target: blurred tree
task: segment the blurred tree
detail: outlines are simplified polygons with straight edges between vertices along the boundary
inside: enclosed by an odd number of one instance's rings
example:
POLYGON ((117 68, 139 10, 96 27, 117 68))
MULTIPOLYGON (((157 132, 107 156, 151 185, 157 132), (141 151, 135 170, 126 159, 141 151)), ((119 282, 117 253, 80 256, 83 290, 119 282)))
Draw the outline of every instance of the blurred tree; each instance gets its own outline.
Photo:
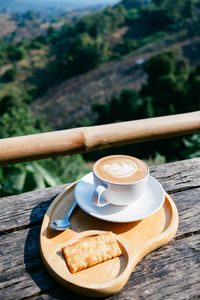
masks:
POLYGON ((14 136, 18 136, 28 134, 35 133, 39 132, 34 128, 34 120, 32 116, 31 115, 29 107, 25 104, 21 98, 16 95, 9 94, 1 98, 0 103, 0 138, 5 138, 14 136))
POLYGON ((38 17, 37 13, 36 13, 33 11, 30 10, 28 11, 22 15, 22 18, 26 20, 32 21, 36 21, 38 17))
POLYGON ((0 52, 0 67, 4 64, 5 60, 5 56, 3 52, 0 52))
POLYGON ((167 16, 171 22, 176 22, 182 18, 182 8, 184 4, 182 0, 165 0, 163 4, 164 5, 164 9, 167 16))
POLYGON ((5 81, 11 81, 15 80, 16 77, 18 73, 18 70, 16 66, 12 67, 14 68, 9 69, 4 73, 3 78, 5 81))
POLYGON ((186 100, 189 107, 191 111, 198 110, 200 109, 200 65, 198 65, 190 74, 187 82, 186 83, 187 92, 186 95, 186 100))
POLYGON ((128 53, 137 49, 138 48, 138 44, 136 40, 128 38, 127 37, 124 41, 124 46, 125 50, 124 48, 125 53, 128 53))
POLYGON ((140 93, 142 97, 147 96, 152 98, 152 106, 154 110, 154 116, 158 116, 175 113, 180 113, 189 110, 189 106, 185 101, 186 86, 186 82, 188 77, 188 71, 184 61, 177 58, 174 54, 170 52, 166 52, 153 57, 144 65, 144 69, 148 75, 147 82, 142 88, 140 93))
MULTIPOLYGON (((172 114, 175 113, 182 113, 200 109, 200 65, 190 71, 183 61, 173 53, 169 52, 165 52, 151 58, 148 62, 144 64, 144 69, 147 74, 147 82, 138 94, 135 90, 123 90, 119 97, 113 96, 107 104, 94 104, 93 111, 98 114, 96 124, 101 124, 140 119, 172 114)), ((199 144, 200 135, 195 135, 188 137, 170 138, 170 152, 169 149, 169 140, 162 140, 125 147, 117 150, 127 154, 139 156, 147 159, 150 157, 155 158, 158 154, 166 157, 168 160, 181 159, 198 156, 200 152, 200 142, 199 144)), ((101 155, 108 155, 114 153, 115 149, 103 150, 101 155)), ((91 157, 89 153, 87 157, 91 157)))
POLYGON ((47 30, 47 34, 48 36, 52 36, 55 32, 55 30, 51 25, 47 30))
POLYGON ((63 60, 66 65, 66 73, 69 75, 74 75, 86 72, 98 66, 102 62, 107 60, 108 56, 108 48, 105 42, 99 39, 95 39, 91 38, 88 34, 84 33, 77 36, 77 37, 70 40, 63 60))
POLYGON ((192 20, 195 16, 195 5, 193 0, 185 0, 185 4, 182 11, 182 16, 184 19, 188 18, 186 19, 190 19, 192 20))
POLYGON ((10 45, 10 47, 8 49, 8 58, 13 61, 17 61, 22 59, 27 55, 27 51, 21 46, 22 47, 18 47, 15 45, 10 45))
MULTIPOLYGON (((92 111, 97 114, 97 119, 95 123, 95 125, 105 124, 110 123, 109 116, 110 116, 109 111, 109 105, 106 105, 101 103, 97 103, 92 106, 92 111)), ((118 100, 119 99, 115 98, 117 100, 113 100, 117 102, 118 100)))
POLYGON ((35 39, 33 39, 30 44, 30 48, 33 49, 41 49, 43 46, 43 44, 37 40, 35 39))
POLYGON ((20 38, 20 42, 19 40, 15 45, 16 48, 20 48, 21 46, 21 48, 26 50, 27 52, 29 50, 31 41, 29 39, 23 38, 21 40, 20 38))
POLYGON ((91 37, 96 38, 102 36, 106 37, 105 36, 111 33, 115 30, 121 25, 123 24, 127 15, 127 12, 123 5, 118 5, 114 7, 109 6, 105 9, 104 10, 83 18, 76 23, 75 29, 77 33, 88 33, 91 37))
POLYGON ((108 104, 102 104, 98 103, 93 106, 92 110, 96 113, 97 113, 97 119, 96 124, 102 124, 118 122, 131 120, 134 119, 140 118, 145 115, 145 111, 143 107, 143 102, 140 98, 138 93, 136 91, 132 90, 123 90, 118 99, 116 96, 112 96, 108 104))

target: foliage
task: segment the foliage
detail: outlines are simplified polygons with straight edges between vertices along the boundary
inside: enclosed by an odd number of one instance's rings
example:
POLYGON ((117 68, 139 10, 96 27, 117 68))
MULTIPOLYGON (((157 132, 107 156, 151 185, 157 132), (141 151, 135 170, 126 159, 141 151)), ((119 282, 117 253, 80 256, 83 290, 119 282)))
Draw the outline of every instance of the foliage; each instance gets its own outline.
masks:
POLYGON ((26 50, 21 46, 22 47, 18 47, 14 45, 11 45, 8 49, 8 59, 10 59, 12 61, 17 61, 22 59, 25 58, 25 57, 27 54, 26 50))
POLYGON ((4 74, 3 79, 6 81, 14 81, 18 73, 18 71, 16 67, 16 66, 12 68, 7 70, 4 74))
POLYGON ((38 16, 37 13, 34 12, 34 11, 28 10, 30 11, 25 12, 22 17, 23 19, 32 21, 36 20, 38 16))
POLYGON ((44 47, 44 45, 48 44, 49 40, 48 39, 48 34, 47 36, 43 35, 40 35, 30 41, 29 46, 30 49, 40 49, 44 47))
MULTIPOLYGON (((138 39, 143 38, 161 30, 166 31, 170 33, 180 31, 186 29, 191 37, 193 35, 198 35, 199 31, 200 20, 198 11, 197 7, 197 1, 193 0, 187 0, 183 1, 179 0, 155 0, 150 4, 141 6, 136 10, 128 10, 127 24, 133 28, 132 33, 132 37, 138 39)), ((128 1, 124 1, 125 4, 128 1)))
POLYGON ((106 60, 107 56, 107 51, 108 51, 107 47, 105 43, 99 39, 94 40, 93 38, 88 35, 89 34, 84 33, 79 35, 75 38, 69 40, 67 50, 66 48, 66 53, 63 58, 63 62, 66 68, 66 72, 68 76, 75 75, 86 72, 97 67, 101 63, 106 60))
POLYGON ((117 5, 119 6, 113 7, 109 6, 105 9, 104 10, 91 15, 85 17, 78 21, 76 25, 75 26, 75 32, 78 33, 85 33, 87 32, 91 37, 95 38, 100 37, 104 37, 109 34, 115 31, 118 27, 124 23, 127 13, 126 9, 121 5, 117 5))
MULTIPOLYGON (((26 97, 22 98, 15 90, 11 90, 9 94, 2 96, 0 100, 0 138, 6 138, 10 137, 23 135, 40 132, 34 126, 34 120, 31 115, 30 110, 26 102, 27 101, 26 97)), ((47 173, 44 178, 44 171, 40 168, 39 164, 30 164, 26 165, 22 164, 23 165, 17 165, 6 167, 1 167, 0 178, 1 186, 0 190, 0 194, 5 195, 29 190, 27 188, 43 187, 48 185, 50 181, 47 180, 47 173)))
POLYGON ((105 124, 124 121, 132 120, 134 115, 134 119, 140 118, 143 114, 143 108, 144 104, 142 103, 138 93, 136 91, 132 90, 123 90, 118 98, 114 96, 112 96, 108 105, 104 104, 100 104, 98 103, 93 106, 93 111, 97 113, 97 119, 96 124, 105 124))
POLYGON ((34 127, 34 120, 32 116, 31 115, 30 110, 28 106, 25 101, 26 101, 26 98, 22 99, 16 94, 13 93, 5 95, 0 99, 0 138, 5 138, 14 136, 18 136, 32 133, 36 133, 38 132, 34 127))
POLYGON ((172 52, 167 52, 153 57, 144 65, 144 69, 148 75, 147 83, 142 87, 141 92, 141 96, 150 96, 152 100, 152 106, 154 109, 154 115, 163 115, 175 113, 180 113, 186 111, 190 111, 190 102, 185 100, 187 99, 186 94, 186 89, 185 89, 188 76, 187 68, 183 60, 178 59, 172 52))
MULTIPOLYGON (((109 6, 105 9, 83 17, 73 22, 68 21, 58 30, 50 26, 46 33, 33 38, 32 40, 24 39, 18 41, 13 38, 10 42, 5 40, 0 40, 0 66, 18 61, 28 57, 24 62, 31 61, 33 51, 30 49, 43 49, 44 51, 38 51, 38 55, 46 51, 45 63, 42 66, 38 65, 27 72, 31 73, 26 83, 35 85, 35 94, 31 96, 33 99, 41 95, 51 85, 70 77, 84 73, 97 67, 101 64, 114 59, 118 59, 122 56, 134 51, 143 46, 159 39, 174 36, 169 34, 182 31, 188 31, 188 36, 197 35, 200 31, 200 23, 198 11, 198 4, 196 0, 154 1, 131 1, 125 0, 113 7, 109 6), (120 29, 127 28, 125 33, 120 36, 120 29), (115 32, 117 37, 119 31, 119 37, 115 40, 112 36, 115 32)), ((29 11, 17 21, 30 21, 37 25, 37 15, 29 11)), ((9 70, 7 80, 14 78, 13 72, 9 70)), ((172 77, 169 81, 173 81, 172 77)))
POLYGON ((3 40, 0 40, 0 67, 6 63, 7 59, 7 53, 8 43, 3 40))
POLYGON ((153 57, 144 65, 144 69, 147 73, 148 77, 147 82, 141 89, 141 96, 146 96, 151 97, 152 105, 154 111, 153 115, 162 115, 187 112, 199 109, 200 103, 197 99, 200 90, 200 83, 199 79, 200 71, 200 67, 198 66, 193 70, 189 70, 184 61, 178 58, 172 52, 166 52, 153 57))
POLYGON ((79 179, 86 174, 91 171, 91 169, 90 165, 85 162, 81 154, 75 154, 77 155, 72 155, 64 157, 58 157, 51 159, 45 161, 43 165, 49 172, 59 178, 62 183, 72 182, 77 180, 79 179))
MULTIPOLYGON (((89 168, 85 163, 81 155, 72 156, 50 159, 43 161, 29 163, 17 164, 0 168, 0 196, 10 195, 36 189, 40 189, 64 183, 71 182, 78 179, 88 172, 89 168)), ((29 99, 25 94, 23 99, 16 90, 11 90, 9 94, 2 96, 0 100, 0 138, 5 138, 29 134, 38 133, 42 131, 46 131, 50 128, 44 125, 44 121, 41 117, 36 120, 32 117, 28 104, 29 103, 29 99)))
POLYGON ((43 44, 37 40, 33 39, 30 44, 30 48, 33 49, 41 49, 43 46, 43 44))
POLYGON ((193 110, 197 109, 197 105, 199 110, 200 96, 200 65, 199 65, 191 71, 186 84, 187 88, 186 87, 187 95, 187 99, 189 99, 189 101, 190 109, 193 110))
POLYGON ((16 165, 12 166, 3 167, 0 176, 1 182, 0 191, 0 195, 3 196, 7 195, 20 193, 25 192, 36 189, 42 189, 46 187, 49 187, 61 184, 61 182, 58 177, 53 176, 44 168, 37 162, 16 165))
MULTIPOLYGON (((42 132, 47 130, 43 116, 35 120, 31 114, 29 104, 49 87, 65 77, 71 77, 91 70, 103 63, 122 56, 158 39, 167 37, 169 42, 174 37, 173 33, 179 33, 184 32, 184 39, 188 36, 198 35, 200 31, 199 4, 196 0, 169 0, 138 1, 124 0, 120 4, 84 17, 71 23, 67 22, 59 31, 50 26, 46 35, 40 35, 30 40, 26 39, 16 40, 0 40, 0 67, 11 63, 13 67, 4 73, 4 81, 16 80, 17 72, 16 62, 26 58, 27 62, 31 57, 31 53, 39 49, 48 49, 45 54, 48 58, 47 62, 43 67, 33 68, 27 82, 28 88, 24 90, 5 92, 0 94, 0 138, 4 138, 42 132), (121 28, 127 30, 115 41, 112 36, 114 32, 120 32, 121 28)), ((123 90, 119 96, 113 96, 108 104, 96 104, 92 109, 97 115, 97 124, 123 121, 196 110, 199 109, 200 81, 200 67, 189 69, 187 65, 172 53, 166 52, 152 58, 143 66, 147 76, 147 81, 140 92, 129 90, 123 90)), ((36 163, 21 164, 0 168, 1 195, 23 192, 30 189, 41 188, 75 180, 87 173, 90 169, 80 154, 68 157, 56 158, 36 163)), ((158 141, 121 148, 117 151, 136 155, 156 161, 179 159, 199 155, 199 134, 189 137, 170 139, 170 152, 168 140, 158 141)), ((33 20, 37 26, 37 15, 29 11, 21 18, 16 18, 18 26, 23 26, 33 20)), ((103 155, 117 150, 112 149, 108 150, 102 150, 103 155)), ((11 84, 4 82, 5 86, 11 84)))
POLYGON ((35 162, 24 163, 12 165, 0 168, 0 196, 11 195, 38 189, 43 189, 47 187, 51 187, 62 184, 69 183, 75 181, 79 179, 90 171, 92 169, 86 164, 81 155, 73 155, 71 156, 54 158, 35 162))
POLYGON ((140 8, 143 4, 144 2, 145 4, 145 1, 137 0, 132 1, 134 0, 122 0, 122 2, 121 2, 124 7, 129 10, 134 9, 140 8))
MULTIPOLYGON (((83 73, 95 68, 100 64, 107 61, 112 58, 112 54, 109 45, 104 38, 110 34, 118 28, 125 21, 126 15, 126 11, 123 6, 119 5, 115 7, 108 7, 102 11, 93 14, 82 18, 74 24, 65 24, 59 32, 50 27, 47 34, 50 42, 52 45, 52 55, 56 55, 57 63, 64 71, 65 76, 69 77, 83 73)), ((136 47, 129 42, 129 47, 127 42, 127 48, 132 49, 136 47)))
MULTIPOLYGON (((184 62, 173 53, 169 52, 165 52, 153 57, 143 65, 147 75, 147 83, 143 85, 139 93, 133 90, 123 90, 119 97, 113 96, 107 104, 97 104, 93 106, 93 110, 97 115, 97 119, 95 124, 101 124, 147 118, 178 113, 187 112, 200 109, 200 65, 193 69, 189 69, 184 62)), ((197 156, 200 150, 199 135, 195 135, 188 137, 170 139, 170 152, 168 140, 157 141, 125 147, 119 150, 129 154, 138 156, 148 159, 149 157, 154 158, 159 154, 168 160, 181 159, 197 156)), ((102 155, 110 154, 114 150, 104 150, 102 155)), ((92 158, 89 154, 86 156, 92 158)))

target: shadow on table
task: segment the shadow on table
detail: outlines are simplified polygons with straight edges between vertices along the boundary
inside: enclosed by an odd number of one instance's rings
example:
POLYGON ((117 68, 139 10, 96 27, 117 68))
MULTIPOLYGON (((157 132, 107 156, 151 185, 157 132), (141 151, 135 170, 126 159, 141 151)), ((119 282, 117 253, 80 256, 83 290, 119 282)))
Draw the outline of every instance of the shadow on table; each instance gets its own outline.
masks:
MULTIPOLYGON (((33 209, 30 216, 30 228, 26 240, 25 245, 24 256, 24 260, 26 271, 30 276, 35 283, 31 283, 32 287, 32 293, 30 296, 39 296, 45 295, 47 299, 74 299, 77 295, 74 293, 66 289, 61 286, 50 276, 45 267, 42 260, 40 253, 39 241, 41 224, 46 211, 51 203, 55 198, 50 199, 50 200, 43 202, 35 207, 33 209)), ((78 295, 79 299, 91 299, 91 298, 78 295)))

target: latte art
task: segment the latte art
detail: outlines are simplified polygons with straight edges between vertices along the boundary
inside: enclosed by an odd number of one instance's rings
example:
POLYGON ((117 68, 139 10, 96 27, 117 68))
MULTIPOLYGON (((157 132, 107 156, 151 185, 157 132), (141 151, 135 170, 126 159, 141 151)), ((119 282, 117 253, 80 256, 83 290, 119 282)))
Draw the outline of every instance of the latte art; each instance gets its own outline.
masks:
POLYGON ((133 162, 129 160, 125 161, 127 162, 118 162, 110 164, 105 164, 103 167, 104 171, 110 175, 114 177, 121 178, 132 176, 137 170, 138 169, 136 164, 133 162))
POLYGON ((148 167, 145 162, 137 158, 131 156, 123 155, 112 155, 110 156, 104 157, 98 160, 94 165, 93 170, 96 175, 101 179, 109 182, 116 183, 124 183, 128 184, 140 180, 145 177, 148 173, 148 167))

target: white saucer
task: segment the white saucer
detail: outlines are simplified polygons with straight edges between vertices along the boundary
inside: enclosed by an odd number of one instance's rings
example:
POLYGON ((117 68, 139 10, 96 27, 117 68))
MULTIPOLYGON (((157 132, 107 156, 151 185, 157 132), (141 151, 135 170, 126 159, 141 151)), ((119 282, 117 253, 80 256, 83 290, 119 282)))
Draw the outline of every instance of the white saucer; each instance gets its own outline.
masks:
POLYGON ((92 195, 94 190, 93 181, 93 176, 92 172, 86 175, 76 184, 74 192, 75 199, 77 202, 80 208, 90 215, 103 220, 114 222, 130 222, 140 220, 149 216, 153 214, 160 209, 164 202, 165 197, 165 193, 162 187, 158 181, 151 176, 149 178, 147 186, 143 194, 135 201, 131 205, 125 206, 118 206, 110 204, 106 206, 102 207, 98 207, 93 204, 92 199, 92 195))

